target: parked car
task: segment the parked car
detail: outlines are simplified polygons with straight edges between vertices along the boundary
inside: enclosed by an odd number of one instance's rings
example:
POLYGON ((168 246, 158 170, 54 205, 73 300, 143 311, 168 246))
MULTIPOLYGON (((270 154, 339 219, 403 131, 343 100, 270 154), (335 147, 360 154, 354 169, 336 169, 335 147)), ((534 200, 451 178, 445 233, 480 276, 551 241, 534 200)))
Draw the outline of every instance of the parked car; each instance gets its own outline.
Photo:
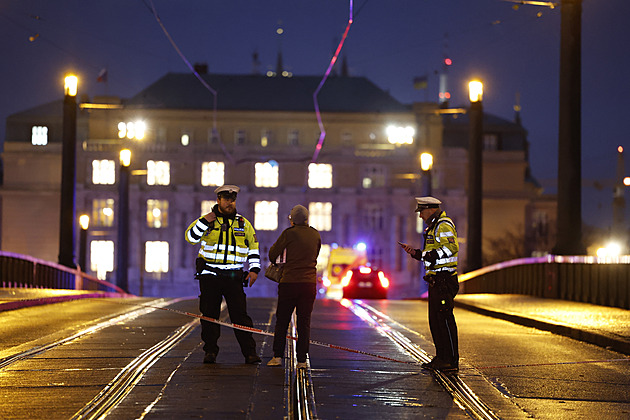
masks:
POLYGON ((341 283, 343 290, 343 298, 352 299, 386 299, 389 286, 389 280, 385 275, 383 271, 367 266, 360 266, 355 268, 348 270, 342 279, 341 283))

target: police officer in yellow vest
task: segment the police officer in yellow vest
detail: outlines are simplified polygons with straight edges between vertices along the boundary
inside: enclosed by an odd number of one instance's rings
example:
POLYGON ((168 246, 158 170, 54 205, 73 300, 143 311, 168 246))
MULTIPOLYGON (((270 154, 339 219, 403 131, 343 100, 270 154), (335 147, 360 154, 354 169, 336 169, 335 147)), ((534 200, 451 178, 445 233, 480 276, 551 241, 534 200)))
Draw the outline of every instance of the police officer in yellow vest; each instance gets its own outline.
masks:
MULTIPOLYGON (((185 239, 192 244, 201 243, 196 263, 196 277, 199 281, 200 291, 200 310, 202 315, 219 320, 222 299, 225 298, 231 321, 235 324, 253 327, 253 322, 247 313, 246 304, 246 296, 243 288, 254 284, 260 271, 259 244, 253 227, 248 220, 236 212, 235 201, 240 188, 233 185, 223 185, 215 190, 217 201, 211 212, 192 222, 185 232, 185 239), (247 261, 248 272, 244 271, 244 265, 247 261)), ((220 335, 220 325, 201 319, 201 335, 204 342, 204 363, 215 363, 219 349, 217 342, 220 335)), ((256 344, 251 332, 233 329, 246 363, 255 364, 262 362, 256 351, 256 344)))
POLYGON ((454 300, 459 288, 457 276, 458 245, 456 228, 453 222, 440 207, 441 201, 433 197, 416 197, 417 206, 416 211, 426 224, 424 232, 424 246, 422 250, 414 248, 406 244, 400 244, 413 258, 424 262, 426 274, 424 278, 429 285, 428 300, 429 324, 437 354, 430 362, 423 364, 424 368, 452 371, 458 370, 458 363, 459 359, 457 327, 453 313, 454 300))

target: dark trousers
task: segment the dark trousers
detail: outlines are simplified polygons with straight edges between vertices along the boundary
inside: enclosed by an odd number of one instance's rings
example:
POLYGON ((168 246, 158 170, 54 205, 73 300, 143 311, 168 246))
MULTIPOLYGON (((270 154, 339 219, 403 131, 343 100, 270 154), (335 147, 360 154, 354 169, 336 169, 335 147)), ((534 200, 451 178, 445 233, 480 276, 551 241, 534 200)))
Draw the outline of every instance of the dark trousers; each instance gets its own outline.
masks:
POLYGON ((278 297, 274 335, 273 347, 274 357, 283 357, 285 352, 286 340, 288 328, 292 314, 295 308, 297 314, 297 346, 296 346, 298 362, 305 362, 309 348, 311 315, 316 297, 316 284, 312 283, 280 283, 278 286, 278 297))
POLYGON ((438 273, 437 275, 428 277, 429 284, 428 299, 429 323, 430 329, 436 349, 436 356, 441 360, 448 363, 458 363, 459 358, 457 326, 453 312, 454 304, 454 300, 459 288, 458 280, 456 275, 444 274, 438 273))
MULTIPOLYGON (((240 276, 229 276, 199 275, 200 301, 199 306, 201 313, 205 316, 216 319, 220 317, 222 298, 225 297, 230 319, 232 323, 249 327, 253 327, 253 322, 247 313, 246 298, 240 276)), ((203 348, 205 352, 218 354, 219 348, 216 342, 220 336, 220 325, 201 319, 201 337, 205 344, 203 348)), ((242 353, 245 357, 256 354, 256 344, 251 332, 234 329, 234 333, 239 344, 242 353)))

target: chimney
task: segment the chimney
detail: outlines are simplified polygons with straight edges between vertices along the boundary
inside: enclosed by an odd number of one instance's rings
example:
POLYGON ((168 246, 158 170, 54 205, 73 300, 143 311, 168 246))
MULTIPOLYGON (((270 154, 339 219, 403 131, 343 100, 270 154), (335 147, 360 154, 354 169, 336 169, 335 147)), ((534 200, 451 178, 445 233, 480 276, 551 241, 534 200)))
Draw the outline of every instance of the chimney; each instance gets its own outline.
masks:
POLYGON ((200 75, 204 74, 208 74, 208 67, 207 63, 195 63, 193 67, 195 72, 199 74, 200 75))
POLYGON ((252 74, 256 75, 260 74, 260 64, 258 52, 255 50, 252 55, 252 74))

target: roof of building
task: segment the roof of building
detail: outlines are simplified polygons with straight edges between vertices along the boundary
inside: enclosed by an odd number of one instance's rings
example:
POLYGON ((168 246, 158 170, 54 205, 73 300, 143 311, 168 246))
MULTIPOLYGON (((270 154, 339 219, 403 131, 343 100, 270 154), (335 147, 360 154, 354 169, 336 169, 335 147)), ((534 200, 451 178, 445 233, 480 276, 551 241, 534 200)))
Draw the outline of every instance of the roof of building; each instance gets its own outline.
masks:
MULTIPOLYGON (((483 130, 484 134, 495 134, 500 144, 499 149, 505 151, 527 151, 528 147, 527 136, 527 130, 520 123, 512 121, 484 112, 483 115, 483 130)), ((443 139, 443 145, 446 147, 453 147, 468 148, 469 140, 469 113, 462 114, 447 114, 443 115, 444 130, 443 139)))
MULTIPOLYGON (((483 126, 488 128, 499 127, 503 130, 512 130, 521 132, 525 131, 524 127, 520 124, 495 115, 484 112, 483 115, 483 126)), ((443 114, 443 121, 445 126, 460 127, 467 130, 469 122, 469 116, 467 112, 462 114, 443 114)))
POLYGON ((63 116, 63 99, 59 99, 54 101, 53 101, 30 108, 12 114, 8 117, 13 118, 51 116, 63 116))
MULTIPOLYGON (((258 75, 214 74, 204 74, 200 76, 217 94, 217 110, 296 111, 315 111, 313 95, 322 80, 322 76, 270 77, 258 75)), ((331 76, 325 82, 318 95, 319 108, 323 112, 410 112, 410 107, 401 103, 365 77, 349 77, 331 76)), ((138 106, 168 109, 214 109, 214 95, 192 73, 169 73, 164 76, 125 102, 126 106, 138 106)))

